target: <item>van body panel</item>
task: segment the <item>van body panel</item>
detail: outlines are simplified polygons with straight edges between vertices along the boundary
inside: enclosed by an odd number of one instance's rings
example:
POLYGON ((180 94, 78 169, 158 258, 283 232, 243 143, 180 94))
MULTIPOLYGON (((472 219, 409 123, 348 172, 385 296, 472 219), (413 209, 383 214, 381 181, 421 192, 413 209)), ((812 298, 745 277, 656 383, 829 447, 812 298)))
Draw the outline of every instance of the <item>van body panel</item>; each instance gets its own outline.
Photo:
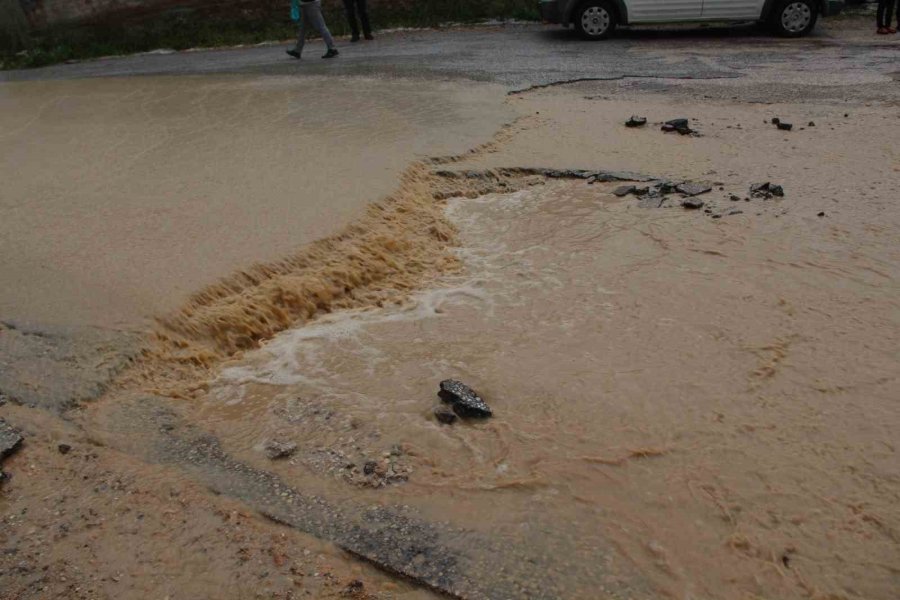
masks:
POLYGON ((702 19, 721 20, 754 20, 759 19, 763 11, 765 0, 703 0, 702 19))
POLYGON ((695 20, 701 18, 704 0, 624 0, 628 10, 628 23, 634 23, 671 22, 695 20))

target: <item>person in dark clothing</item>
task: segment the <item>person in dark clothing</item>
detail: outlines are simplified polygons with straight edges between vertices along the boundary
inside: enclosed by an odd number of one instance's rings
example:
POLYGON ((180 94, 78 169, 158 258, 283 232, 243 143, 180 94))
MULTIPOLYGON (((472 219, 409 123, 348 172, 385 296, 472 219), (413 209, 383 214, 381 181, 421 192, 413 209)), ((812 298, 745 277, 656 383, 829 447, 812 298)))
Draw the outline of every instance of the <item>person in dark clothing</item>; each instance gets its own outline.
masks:
MULTIPOLYGON (((891 23, 895 6, 898 0, 878 0, 876 16, 877 26, 877 34, 896 34, 898 30, 891 27, 891 23)), ((900 24, 900 14, 898 14, 898 24, 900 24)), ((897 12, 900 13, 900 7, 897 12)))
POLYGON ((367 7, 367 0, 344 0, 345 9, 352 34, 351 42, 358 42, 360 39, 360 32, 356 17, 357 10, 358 10, 364 36, 366 40, 373 40, 367 7))

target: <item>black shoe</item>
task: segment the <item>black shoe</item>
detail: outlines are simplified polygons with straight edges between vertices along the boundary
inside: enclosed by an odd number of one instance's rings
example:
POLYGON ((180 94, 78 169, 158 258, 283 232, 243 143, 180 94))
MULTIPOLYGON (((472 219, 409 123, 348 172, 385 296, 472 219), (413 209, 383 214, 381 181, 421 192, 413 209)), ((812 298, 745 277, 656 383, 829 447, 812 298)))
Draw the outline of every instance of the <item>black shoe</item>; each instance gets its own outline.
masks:
POLYGON ((350 40, 352 43, 359 42, 360 40, 360 36, 357 34, 353 34, 350 40))
POLYGON ((286 53, 290 56, 296 59, 301 59, 301 55, 298 51, 294 49, 289 49, 291 50, 286 50, 286 53))
POLYGON ((323 59, 327 59, 336 57, 339 53, 337 49, 335 48, 330 48, 322 57, 323 59))
POLYGON ((364 37, 365 37, 366 40, 370 41, 374 40, 374 38, 372 34, 370 33, 366 33, 364 37))

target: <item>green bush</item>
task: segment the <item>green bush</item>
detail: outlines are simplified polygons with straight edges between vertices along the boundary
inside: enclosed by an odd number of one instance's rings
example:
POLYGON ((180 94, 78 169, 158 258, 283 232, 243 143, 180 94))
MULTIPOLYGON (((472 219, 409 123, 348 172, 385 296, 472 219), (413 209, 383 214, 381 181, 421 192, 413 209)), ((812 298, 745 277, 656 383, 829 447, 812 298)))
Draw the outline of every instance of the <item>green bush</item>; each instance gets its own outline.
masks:
POLYGON ((6 49, 7 52, 14 53, 24 49, 29 43, 29 29, 26 17, 18 0, 0 0, 0 49, 6 49))

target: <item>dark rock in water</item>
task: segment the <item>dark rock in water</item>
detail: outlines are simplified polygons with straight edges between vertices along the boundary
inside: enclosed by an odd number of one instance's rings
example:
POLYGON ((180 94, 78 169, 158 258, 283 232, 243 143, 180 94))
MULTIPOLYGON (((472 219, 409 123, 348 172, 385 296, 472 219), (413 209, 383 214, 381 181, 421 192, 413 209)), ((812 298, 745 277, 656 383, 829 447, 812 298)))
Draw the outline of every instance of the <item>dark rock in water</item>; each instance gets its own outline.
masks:
POLYGON ((780 122, 780 118, 776 117, 774 117, 771 119, 771 123, 775 125, 779 125, 781 121, 780 122))
POLYGON ((442 400, 451 404, 454 412, 461 417, 488 417, 492 416, 492 411, 480 396, 473 390, 466 385, 456 380, 449 379, 441 382, 438 395, 442 400))
POLYGON ((732 194, 729 195, 729 200, 733 202, 740 201, 741 199, 738 195, 732 194))
POLYGON ((625 123, 626 127, 634 128, 639 127, 646 125, 647 121, 647 117, 636 116, 634 115, 625 123))
POLYGON ((678 118, 667 121, 663 124, 662 129, 666 131, 673 131, 689 127, 689 120, 686 118, 678 118))
POLYGON ((440 406, 434 409, 435 418, 441 423, 449 425, 453 423, 457 420, 457 415, 448 407, 444 406, 440 406))
POLYGON ((780 130, 788 131, 792 130, 793 126, 791 123, 781 122, 779 122, 776 127, 780 130))
POLYGON ((681 205, 685 208, 690 209, 701 209, 704 205, 704 201, 691 197, 683 200, 681 205))
POLYGON ((676 189, 677 185, 668 180, 662 180, 657 183, 655 187, 660 194, 666 194, 673 193, 676 189))
POLYGON ((374 461, 367 461, 364 465, 363 470, 364 475, 372 475, 376 471, 378 464, 374 461))
POLYGON ((10 455, 20 447, 23 438, 17 430, 7 424, 5 420, 0 419, 0 460, 10 455))
POLYGON ((273 460, 289 457, 295 452, 297 447, 295 443, 272 440, 266 442, 264 449, 267 457, 273 460))
POLYGON ((631 181, 646 182, 653 181, 652 177, 633 172, 623 171, 593 171, 593 176, 597 182, 607 182, 620 181, 627 182, 631 181))
POLYGON ((742 212, 744 211, 737 209, 727 212, 728 216, 739 215, 744 213, 742 212))
POLYGON ((58 445, 58 449, 59 453, 64 455, 69 453, 71 450, 71 446, 68 444, 63 443, 58 445))
POLYGON ((814 127, 816 126, 814 122, 812 121, 811 120, 808 124, 808 127, 814 127))
POLYGON ((820 217, 824 217, 826 213, 823 211, 821 212, 819 212, 817 216, 820 217))
POLYGON ((647 185, 642 187, 636 187, 633 191, 634 196, 642 197, 650 194, 651 190, 647 185))
POLYGON ((366 594, 364 583, 360 580, 356 579, 347 584, 345 588, 340 592, 341 596, 352 598, 366 598, 375 597, 366 594))
POLYGON ((752 197, 757 198, 770 199, 775 196, 781 197, 784 196, 784 191, 782 186, 768 182, 753 184, 751 184, 750 191, 752 197))
POLYGON ((579 169, 566 169, 562 170, 558 169, 544 169, 539 172, 548 178, 559 179, 585 179, 596 178, 597 173, 591 171, 579 169))
POLYGON ((706 184, 691 182, 684 182, 676 186, 676 191, 687 196, 694 196, 706 193, 712 190, 712 186, 706 184))
POLYGON ((625 185, 616 188, 613 192, 614 196, 622 197, 634 192, 635 192, 637 186, 629 185, 625 185))
POLYGON ((694 133, 689 124, 689 120, 685 118, 678 118, 665 122, 660 129, 665 132, 677 132, 682 135, 688 135, 694 133))

